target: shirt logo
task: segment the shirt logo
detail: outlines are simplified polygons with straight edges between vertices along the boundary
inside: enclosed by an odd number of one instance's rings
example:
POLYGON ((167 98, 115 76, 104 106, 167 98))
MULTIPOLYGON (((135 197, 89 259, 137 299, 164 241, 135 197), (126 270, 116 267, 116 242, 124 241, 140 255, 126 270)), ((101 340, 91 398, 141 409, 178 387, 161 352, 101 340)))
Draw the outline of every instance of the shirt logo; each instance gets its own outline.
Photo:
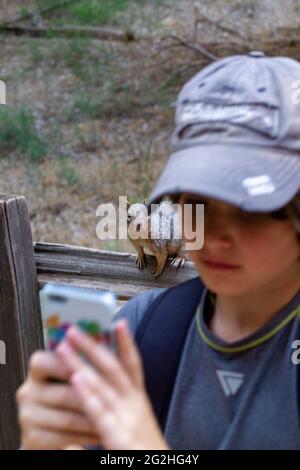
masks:
POLYGON ((243 373, 239 373, 228 371, 220 370, 216 370, 216 373, 219 379, 222 388, 224 393, 226 396, 235 395, 240 388, 243 383, 244 379, 244 375, 243 373))

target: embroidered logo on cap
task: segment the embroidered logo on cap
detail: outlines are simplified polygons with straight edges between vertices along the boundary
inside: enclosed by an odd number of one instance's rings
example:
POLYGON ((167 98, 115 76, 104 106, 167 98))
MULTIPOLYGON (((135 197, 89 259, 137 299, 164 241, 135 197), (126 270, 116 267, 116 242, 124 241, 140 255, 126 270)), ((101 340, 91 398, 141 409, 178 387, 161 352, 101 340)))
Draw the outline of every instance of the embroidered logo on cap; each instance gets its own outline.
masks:
POLYGON ((179 125, 196 123, 198 124, 210 122, 225 121, 231 124, 235 124, 242 125, 249 128, 266 134, 273 137, 277 135, 278 125, 278 109, 272 107, 259 104, 245 104, 223 105, 201 102, 189 102, 178 106, 177 123, 179 125))
POLYGON ((273 193, 275 190, 275 186, 272 181, 269 175, 262 175, 258 176, 245 178, 242 182, 242 184, 246 190, 249 195, 253 196, 257 196, 259 195, 273 193))

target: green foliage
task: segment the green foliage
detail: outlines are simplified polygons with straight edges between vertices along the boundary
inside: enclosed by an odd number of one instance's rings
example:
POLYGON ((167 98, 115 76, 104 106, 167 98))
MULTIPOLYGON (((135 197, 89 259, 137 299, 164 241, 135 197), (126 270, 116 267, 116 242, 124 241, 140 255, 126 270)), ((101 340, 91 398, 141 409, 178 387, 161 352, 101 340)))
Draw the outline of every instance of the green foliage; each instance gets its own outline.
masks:
POLYGON ((30 54, 31 54, 32 63, 36 66, 40 64, 42 62, 43 58, 43 54, 40 47, 40 43, 39 39, 34 38, 30 38, 29 42, 28 42, 30 54))
POLYGON ((63 6, 60 16, 54 20, 56 24, 71 24, 95 26, 107 23, 114 23, 115 17, 118 13, 123 11, 127 8, 129 0, 93 0, 85 1, 87 0, 76 1, 75 1, 63 6))
POLYGON ((146 26, 150 27, 159 23, 162 18, 163 12, 163 7, 167 4, 173 6, 175 1, 179 0, 84 0, 62 1, 60 5, 58 0, 36 0, 37 8, 43 10, 49 6, 50 10, 45 12, 43 16, 49 24, 58 26, 65 25, 98 26, 106 24, 115 25, 130 29, 134 21, 141 21, 146 26), (149 6, 152 7, 152 12, 149 16, 149 6))
POLYGON ((75 169, 71 165, 69 160, 66 156, 62 155, 63 156, 60 156, 58 160, 59 168, 59 172, 60 178, 64 181, 66 181, 68 185, 73 186, 78 184, 79 182, 79 176, 75 169))
POLYGON ((37 132, 33 116, 30 111, 24 108, 17 110, 12 110, 5 106, 2 107, 0 107, 0 148, 2 155, 15 151, 19 151, 27 157, 31 161, 35 162, 41 159, 45 155, 47 147, 46 143, 43 137, 37 132))
POLYGON ((84 118, 91 118, 93 119, 99 116, 102 103, 101 99, 94 97, 94 100, 92 96, 88 94, 82 93, 77 93, 72 104, 70 109, 67 112, 67 117, 69 121, 73 121, 80 120, 84 118))
MULTIPOLYGON (((161 64, 159 68, 144 70, 142 56, 130 58, 132 53, 123 55, 123 51, 108 42, 79 37, 67 38, 54 37, 48 40, 37 38, 24 38, 19 53, 32 60, 26 60, 26 67, 21 67, 11 76, 5 78, 9 85, 22 86, 22 79, 40 80, 40 70, 44 69, 43 82, 44 87, 38 99, 49 101, 50 114, 57 112, 59 119, 51 121, 47 134, 48 146, 36 129, 34 119, 31 113, 25 109, 10 111, 6 108, 0 115, 0 148, 3 154, 17 150, 34 162, 43 156, 47 150, 48 155, 56 155, 63 142, 63 134, 60 130, 60 124, 83 123, 87 120, 143 116, 153 106, 161 108, 164 113, 171 111, 171 102, 183 80, 176 70, 169 70, 167 65, 161 64), (57 73, 66 75, 66 82, 71 84, 66 93, 65 107, 55 106, 57 97, 52 97, 53 88, 50 80, 56 80, 57 73), (53 133, 55 125, 60 132, 53 133)), ((114 22, 117 17, 120 25, 125 25, 131 13, 140 25, 139 21, 145 13, 145 20, 153 21, 163 5, 170 4, 170 0, 74 0, 70 2, 64 2, 42 15, 46 26, 54 25, 59 21, 63 24, 86 24, 91 25, 114 22)), ((88 151, 96 151, 99 143, 99 138, 95 131, 85 131, 72 133, 81 147, 88 151)), ((60 166, 67 182, 75 184, 77 176, 69 166, 62 162, 60 166)), ((36 0, 37 10, 49 5, 60 4, 58 0, 36 0)), ((147 193, 149 183, 145 176, 143 180, 143 193, 147 193)), ((144 163, 143 176, 147 171, 148 163, 144 163)), ((148 149, 145 149, 145 160, 149 160, 148 149)), ((60 84, 63 92, 65 84, 64 79, 60 84)))
POLYGON ((98 85, 102 76, 102 71, 106 66, 110 59, 104 47, 96 52, 91 39, 75 37, 71 39, 52 39, 51 43, 46 55, 47 60, 50 60, 57 69, 63 66, 69 69, 80 82, 85 83, 90 86, 98 85))
POLYGON ((106 90, 99 90, 97 95, 95 92, 78 92, 75 96, 73 103, 67 113, 68 121, 73 121, 82 120, 83 118, 94 119, 99 118, 125 115, 129 116, 133 112, 137 105, 136 101, 136 97, 133 91, 126 87, 115 92, 116 88, 115 84, 112 82, 107 82, 106 90))

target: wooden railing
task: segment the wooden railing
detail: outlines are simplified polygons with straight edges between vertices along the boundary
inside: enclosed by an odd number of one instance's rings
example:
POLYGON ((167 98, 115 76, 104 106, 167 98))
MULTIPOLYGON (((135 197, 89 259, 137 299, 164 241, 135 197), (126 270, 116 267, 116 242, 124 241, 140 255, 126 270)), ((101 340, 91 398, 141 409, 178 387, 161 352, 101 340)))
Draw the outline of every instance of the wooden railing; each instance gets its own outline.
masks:
POLYGON ((0 195, 0 336, 1 344, 5 344, 5 361, 0 362, 0 449, 17 449, 20 443, 15 396, 15 392, 26 376, 29 357, 35 350, 43 347, 43 330, 40 311, 39 290, 45 283, 49 281, 103 290, 108 289, 116 293, 119 299, 124 301, 148 289, 156 287, 168 287, 198 275, 190 261, 186 263, 184 269, 175 270, 170 264, 170 259, 163 274, 156 281, 151 272, 156 264, 154 258, 147 255, 147 268, 140 272, 135 263, 136 256, 132 254, 104 251, 74 246, 46 243, 33 243, 28 212, 25 197, 16 195, 0 195))

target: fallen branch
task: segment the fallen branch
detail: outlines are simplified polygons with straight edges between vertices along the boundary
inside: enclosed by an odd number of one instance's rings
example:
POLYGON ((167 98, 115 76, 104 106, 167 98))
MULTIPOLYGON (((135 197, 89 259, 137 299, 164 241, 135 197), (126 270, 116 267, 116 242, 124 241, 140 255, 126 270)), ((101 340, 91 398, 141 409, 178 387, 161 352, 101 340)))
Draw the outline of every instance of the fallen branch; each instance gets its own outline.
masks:
POLYGON ((176 42, 178 43, 176 44, 172 44, 168 46, 163 46, 160 50, 166 49, 170 47, 175 47, 176 45, 185 47, 186 48, 190 49, 212 61, 218 60, 218 57, 210 52, 204 47, 200 45, 192 43, 187 42, 182 39, 181 38, 174 35, 167 35, 169 36, 165 36, 161 39, 165 40, 167 39, 171 39, 176 42))
POLYGON ((251 38, 248 38, 245 34, 240 32, 237 28, 234 29, 220 22, 209 17, 204 13, 200 10, 198 6, 194 5, 196 17, 195 15, 194 35, 196 32, 196 28, 199 23, 204 21, 210 24, 227 33, 238 37, 244 41, 247 41, 251 38))
POLYGON ((128 42, 136 39, 133 33, 129 31, 122 32, 104 28, 97 27, 77 26, 52 27, 48 28, 40 28, 20 26, 2 26, 0 28, 0 34, 6 34, 23 35, 35 37, 43 37, 47 38, 55 36, 56 37, 90 37, 103 40, 128 42))

